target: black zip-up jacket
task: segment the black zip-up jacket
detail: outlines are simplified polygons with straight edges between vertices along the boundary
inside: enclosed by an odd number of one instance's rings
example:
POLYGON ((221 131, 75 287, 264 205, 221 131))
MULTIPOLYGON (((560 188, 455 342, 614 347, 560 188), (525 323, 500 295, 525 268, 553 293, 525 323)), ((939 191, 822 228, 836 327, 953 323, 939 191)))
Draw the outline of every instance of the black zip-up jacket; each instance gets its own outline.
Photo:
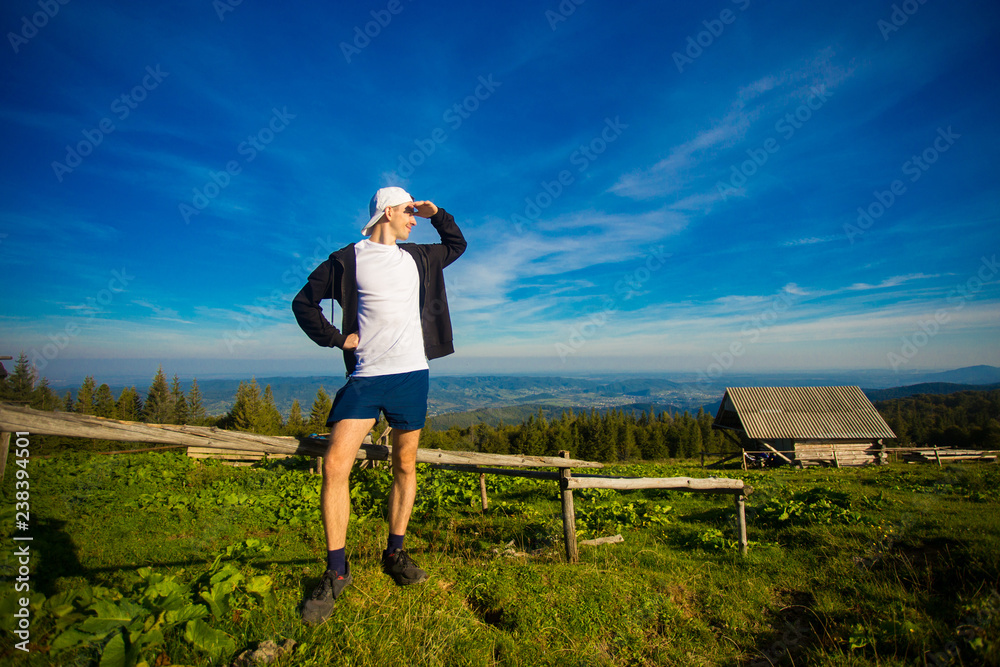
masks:
MULTIPOLYGON (((319 346, 342 348, 347 336, 358 331, 358 298, 356 280, 356 261, 354 243, 334 252, 310 274, 307 282, 292 301, 292 309, 300 328, 319 346), (343 313, 341 330, 334 326, 325 318, 320 302, 325 299, 333 299, 340 305, 343 313)), ((420 283, 419 298, 421 322, 425 352, 428 359, 443 357, 454 352, 452 329, 445 288, 443 269, 462 255, 467 246, 466 240, 450 214, 440 207, 430 221, 440 235, 441 244, 398 243, 399 247, 413 256, 417 267, 420 283)), ((354 350, 344 350, 344 359, 348 377, 354 372, 357 361, 354 350)))

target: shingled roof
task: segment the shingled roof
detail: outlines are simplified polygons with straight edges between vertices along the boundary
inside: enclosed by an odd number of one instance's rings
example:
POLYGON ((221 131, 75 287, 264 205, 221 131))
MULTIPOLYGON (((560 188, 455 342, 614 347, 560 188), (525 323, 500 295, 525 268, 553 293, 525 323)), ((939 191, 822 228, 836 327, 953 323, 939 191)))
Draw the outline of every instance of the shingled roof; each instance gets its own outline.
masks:
POLYGON ((821 439, 859 440, 897 437, 858 386, 833 386, 826 387, 728 387, 712 427, 742 431, 751 439, 792 439, 796 440, 821 439))

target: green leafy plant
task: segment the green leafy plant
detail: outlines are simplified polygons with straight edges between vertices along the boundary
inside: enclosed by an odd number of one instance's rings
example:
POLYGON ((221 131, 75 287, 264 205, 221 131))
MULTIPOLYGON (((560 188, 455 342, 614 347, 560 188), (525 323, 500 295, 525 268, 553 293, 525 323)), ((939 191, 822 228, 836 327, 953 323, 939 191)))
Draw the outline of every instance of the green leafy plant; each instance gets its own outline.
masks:
POLYGON ((612 533, 618 533, 630 528, 643 528, 655 525, 664 525, 669 522, 671 507, 648 501, 632 502, 624 503, 618 501, 600 505, 581 505, 576 508, 578 532, 590 536, 612 533))
POLYGON ((815 487, 782 497, 774 498, 767 501, 756 510, 756 519, 772 525, 847 524, 859 523, 862 519, 860 513, 852 509, 850 496, 846 493, 822 487, 815 487))
POLYGON ((226 618, 234 605, 241 604, 249 596, 267 604, 275 603, 271 578, 265 574, 248 578, 232 563, 222 563, 224 558, 268 549, 257 540, 250 539, 223 550, 201 578, 192 583, 183 582, 179 575, 162 573, 149 568, 141 568, 133 585, 123 592, 101 587, 87 587, 64 591, 45 602, 46 611, 54 619, 57 635, 49 645, 54 655, 89 645, 101 645, 101 665, 143 667, 151 650, 164 644, 166 634, 183 626, 183 638, 199 651, 213 657, 228 655, 235 651, 235 642, 227 633, 210 625, 207 618, 218 622, 226 618))
POLYGON ((708 528, 691 536, 686 540, 686 544, 690 547, 699 548, 708 551, 722 551, 736 549, 739 544, 738 540, 727 536, 723 531, 717 528, 708 528))

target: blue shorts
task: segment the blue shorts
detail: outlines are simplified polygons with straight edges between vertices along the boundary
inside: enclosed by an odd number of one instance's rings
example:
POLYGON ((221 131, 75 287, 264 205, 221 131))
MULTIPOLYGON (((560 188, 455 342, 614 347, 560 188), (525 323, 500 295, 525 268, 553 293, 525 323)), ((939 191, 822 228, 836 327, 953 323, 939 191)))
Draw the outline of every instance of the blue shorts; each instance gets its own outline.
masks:
POLYGON ((336 394, 327 422, 328 426, 343 419, 378 419, 380 412, 384 413, 389 426, 402 430, 422 429, 426 419, 429 378, 429 371, 425 369, 406 373, 365 377, 349 377, 347 383, 336 394))

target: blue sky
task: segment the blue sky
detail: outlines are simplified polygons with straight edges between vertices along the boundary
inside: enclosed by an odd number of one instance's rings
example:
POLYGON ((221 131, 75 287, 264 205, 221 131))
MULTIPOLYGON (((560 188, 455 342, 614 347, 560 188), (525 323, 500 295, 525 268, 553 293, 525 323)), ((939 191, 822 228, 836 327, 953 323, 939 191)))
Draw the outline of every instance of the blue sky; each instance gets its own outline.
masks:
MULTIPOLYGON (((446 272, 458 353, 431 365, 436 373, 686 371, 714 376, 757 370, 872 369, 905 371, 1000 363, 998 302, 998 102, 1000 6, 993 2, 809 3, 717 0, 691 3, 520 2, 480 5, 399 0, 369 3, 100 2, 11 0, 0 11, 4 31, 2 120, 0 354, 29 353, 42 374, 58 382, 135 373, 147 378, 158 364, 179 375, 343 373, 339 352, 314 346, 297 328, 288 305, 311 269, 332 251, 357 240, 374 189, 393 183, 452 212, 470 241, 467 253, 446 272)), ((410 240, 435 242, 433 228, 425 221, 410 240)))

